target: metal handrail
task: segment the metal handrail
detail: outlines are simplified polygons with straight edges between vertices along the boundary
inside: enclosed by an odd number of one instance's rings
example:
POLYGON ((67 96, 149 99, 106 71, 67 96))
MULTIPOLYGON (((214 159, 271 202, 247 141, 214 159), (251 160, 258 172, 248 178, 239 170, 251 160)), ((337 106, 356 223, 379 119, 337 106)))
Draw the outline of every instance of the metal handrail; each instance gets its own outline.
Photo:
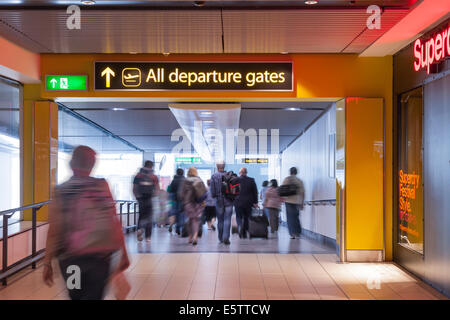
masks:
POLYGON ((43 207, 51 202, 50 200, 29 205, 20 207, 12 209, 5 210, 0 212, 0 216, 3 216, 3 231, 2 248, 3 246, 2 255, 2 270, 0 274, 0 278, 3 285, 7 286, 7 277, 17 272, 30 265, 31 265, 34 270, 36 267, 36 261, 42 258, 44 249, 39 252, 38 253, 36 249, 37 245, 37 223, 36 219, 37 211, 43 207), (16 263, 8 267, 8 220, 14 213, 23 211, 28 209, 32 209, 32 251, 31 255, 27 256, 17 263, 16 263))
POLYGON ((336 199, 327 199, 323 200, 312 200, 304 201, 304 204, 307 205, 313 206, 320 205, 329 205, 336 206, 336 199))
POLYGON ((120 223, 123 229, 128 233, 130 230, 135 231, 137 230, 137 221, 136 214, 138 214, 139 213, 138 208, 138 202, 134 200, 115 200, 115 204, 119 204, 119 217, 120 223), (126 214, 127 223, 126 227, 123 227, 123 217, 122 219, 123 214, 126 214), (131 226, 130 221, 130 214, 133 214, 133 223, 131 226), (123 207, 126 203, 127 208, 127 212, 123 213, 123 207), (130 212, 130 206, 133 205, 133 212, 130 212))

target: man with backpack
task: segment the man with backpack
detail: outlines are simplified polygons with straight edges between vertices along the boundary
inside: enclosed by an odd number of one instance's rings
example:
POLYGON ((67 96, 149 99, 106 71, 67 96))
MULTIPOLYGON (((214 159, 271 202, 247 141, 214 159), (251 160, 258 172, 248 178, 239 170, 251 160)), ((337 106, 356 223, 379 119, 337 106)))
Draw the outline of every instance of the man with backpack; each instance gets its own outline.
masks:
POLYGON ((290 176, 286 177, 283 182, 278 191, 280 196, 285 198, 284 200, 286 208, 287 223, 289 232, 291 239, 299 238, 301 233, 301 226, 299 218, 299 211, 303 210, 304 202, 304 185, 302 181, 297 176, 297 168, 291 166, 290 171, 290 176))
POLYGON ((139 215, 137 235, 139 241, 143 241, 143 234, 149 243, 152 237, 151 236, 153 219, 152 214, 152 197, 159 192, 159 180, 153 172, 153 161, 146 161, 143 168, 141 168, 139 172, 135 177, 133 183, 133 192, 139 204, 139 215))
POLYGON ((216 165, 218 171, 211 176, 211 196, 216 199, 216 212, 218 223, 217 227, 218 231, 218 236, 219 242, 228 245, 230 244, 229 237, 230 239, 231 220, 233 209, 233 203, 235 196, 234 194, 238 191, 239 184, 234 183, 233 179, 237 179, 237 177, 233 176, 231 172, 225 172, 225 162, 218 162, 216 165))

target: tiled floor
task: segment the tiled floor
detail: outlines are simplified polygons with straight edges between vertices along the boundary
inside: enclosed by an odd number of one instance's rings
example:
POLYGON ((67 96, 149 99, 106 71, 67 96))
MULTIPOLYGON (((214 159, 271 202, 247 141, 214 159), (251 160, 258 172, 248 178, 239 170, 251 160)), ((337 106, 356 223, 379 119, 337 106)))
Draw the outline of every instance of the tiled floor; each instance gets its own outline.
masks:
POLYGON ((286 227, 280 226, 278 233, 274 234, 269 233, 269 239, 256 238, 250 239, 240 239, 236 233, 231 236, 231 244, 227 246, 218 242, 217 231, 207 230, 206 226, 203 226, 203 236, 199 238, 198 245, 194 247, 188 243, 187 238, 180 238, 174 231, 170 235, 167 227, 159 228, 153 228, 152 239, 150 243, 136 241, 136 233, 129 233, 126 238, 129 252, 138 253, 181 253, 194 252, 198 253, 203 252, 240 253, 333 253, 335 250, 316 241, 305 238, 291 240, 286 227))
MULTIPOLYGON (((365 263, 342 264, 336 262, 336 254, 290 254, 202 253, 140 254, 131 253, 132 264, 126 273, 133 289, 127 299, 227 299, 238 300, 255 299, 260 300, 275 299, 438 299, 446 298, 427 285, 411 276, 392 263, 365 263)), ((26 270, 14 276, 7 287, 0 289, 0 299, 67 299, 60 272, 56 270, 56 283, 51 289, 42 283, 42 266, 34 271, 26 270)), ((107 299, 113 299, 112 294, 108 292, 107 299)))

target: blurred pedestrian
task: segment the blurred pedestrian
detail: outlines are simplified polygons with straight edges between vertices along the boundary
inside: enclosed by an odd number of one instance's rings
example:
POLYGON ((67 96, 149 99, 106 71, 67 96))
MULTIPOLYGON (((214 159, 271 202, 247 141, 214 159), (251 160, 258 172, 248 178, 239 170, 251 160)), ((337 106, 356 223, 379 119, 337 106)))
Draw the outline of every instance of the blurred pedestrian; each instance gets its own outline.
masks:
POLYGON ((281 208, 282 200, 278 193, 278 184, 277 180, 273 179, 270 182, 270 187, 268 187, 265 195, 265 199, 263 204, 264 208, 268 210, 269 216, 269 221, 271 229, 271 233, 275 233, 278 229, 279 223, 279 212, 281 208))
POLYGON ((121 287, 128 291, 119 293, 122 298, 129 292, 129 286, 123 286, 124 277, 122 273, 129 265, 128 257, 121 226, 117 216, 116 207, 107 182, 103 179, 92 178, 90 174, 96 160, 96 152, 87 146, 79 146, 74 149, 70 163, 73 175, 69 180, 55 187, 53 198, 49 212, 49 229, 47 238, 43 277, 45 283, 49 286, 53 286, 53 277, 52 258, 58 258, 60 269, 68 290, 70 298, 74 300, 96 300, 103 299, 107 283, 112 279, 120 279, 121 287), (119 257, 116 266, 112 262, 113 257, 119 257))
POLYGON ((212 197, 216 200, 216 213, 218 222, 217 226, 218 230, 218 238, 220 243, 224 243, 226 245, 230 244, 229 238, 230 238, 231 223, 231 219, 233 212, 233 199, 223 192, 223 178, 226 174, 225 168, 225 164, 222 160, 216 164, 216 166, 218 171, 212 175, 211 180, 211 184, 210 188, 212 197))
POLYGON ((196 167, 192 167, 188 170, 187 177, 182 186, 183 202, 185 214, 188 219, 188 228, 189 242, 196 246, 197 242, 200 224, 200 220, 204 209, 207 190, 202 180, 198 177, 198 173, 196 167))
POLYGON ((145 161, 144 167, 140 169, 139 173, 135 177, 133 183, 133 192, 139 204, 139 217, 137 229, 137 235, 138 241, 143 241, 143 234, 148 242, 150 243, 153 223, 153 197, 159 193, 159 182, 153 170, 153 162, 148 160, 149 161, 145 161))
POLYGON ((169 230, 170 234, 172 231, 173 225, 176 224, 176 233, 181 236, 183 226, 185 222, 183 210, 182 195, 181 191, 183 183, 185 179, 184 175, 184 171, 182 168, 178 168, 174 177, 169 187, 169 191, 172 204, 170 223, 169 230))
MULTIPOLYGON (((267 191, 269 183, 269 181, 265 180, 264 182, 263 180, 261 191, 260 189, 259 199, 261 200, 262 204, 264 204, 266 191, 267 191)), ((267 209, 263 206, 263 211, 264 213, 267 217, 269 220, 269 214, 267 209)))
POLYGON ((207 191, 207 197, 205 201, 205 219, 208 225, 208 229, 211 230, 215 231, 216 228, 215 228, 214 224, 216 216, 216 201, 217 200, 212 197, 210 189, 211 181, 209 178, 207 181, 208 190, 207 191))
POLYGON ((286 208, 286 212, 288 228, 291 239, 299 238, 301 233, 301 225, 299 216, 300 210, 303 210, 304 202, 304 195, 305 191, 303 182, 297 176, 297 168, 291 166, 290 171, 290 176, 286 177, 283 182, 279 190, 279 195, 285 197, 284 200, 286 208))
POLYGON ((234 204, 239 227, 239 236, 246 239, 249 226, 249 217, 251 216, 252 208, 258 208, 258 193, 256 184, 254 178, 248 177, 246 168, 241 168, 239 172, 240 193, 236 198, 234 204))

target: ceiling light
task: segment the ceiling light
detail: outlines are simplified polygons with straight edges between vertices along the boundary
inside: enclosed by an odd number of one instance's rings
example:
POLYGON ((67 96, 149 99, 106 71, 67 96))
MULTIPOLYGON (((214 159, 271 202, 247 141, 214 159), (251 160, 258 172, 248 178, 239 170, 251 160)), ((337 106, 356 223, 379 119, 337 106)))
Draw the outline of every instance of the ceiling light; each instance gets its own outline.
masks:
POLYGON ((305 4, 310 5, 314 5, 318 3, 318 1, 314 0, 309 0, 305 1, 305 4))
POLYGON ((211 124, 215 122, 212 120, 203 120, 203 123, 207 124, 211 124))
POLYGON ((97 3, 93 0, 84 0, 80 2, 83 4, 86 5, 93 5, 97 3))
POLYGON ((170 55, 170 53, 168 52, 164 52, 163 55, 166 56, 170 55))
POLYGON ((199 113, 204 116, 209 116, 213 114, 213 112, 209 111, 203 111, 199 113))
POLYGON ((129 54, 137 54, 139 52, 137 52, 131 51, 133 52, 129 52, 129 54))
POLYGON ((203 7, 204 6, 206 1, 194 1, 194 6, 201 7, 203 7))
POLYGON ((280 52, 280 54, 288 54, 288 52, 282 51, 284 52, 280 52))
POLYGON ((111 110, 116 111, 124 111, 128 109, 124 108, 114 108, 111 110))
POLYGON ((285 110, 290 111, 302 111, 302 108, 288 107, 289 108, 285 108, 285 110))

